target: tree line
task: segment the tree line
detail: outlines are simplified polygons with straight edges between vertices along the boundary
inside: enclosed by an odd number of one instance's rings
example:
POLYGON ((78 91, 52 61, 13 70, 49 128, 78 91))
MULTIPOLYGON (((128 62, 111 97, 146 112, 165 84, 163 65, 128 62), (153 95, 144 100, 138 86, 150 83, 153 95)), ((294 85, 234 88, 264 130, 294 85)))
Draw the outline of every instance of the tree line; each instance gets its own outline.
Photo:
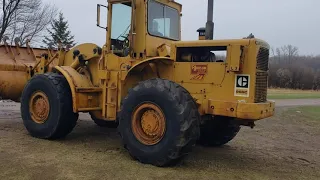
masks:
POLYGON ((71 33, 69 29, 68 23, 63 16, 61 12, 58 13, 58 9, 53 5, 49 4, 45 4, 42 0, 0 0, 0 37, 1 45, 5 40, 9 45, 14 45, 17 43, 21 46, 25 46, 28 41, 39 46, 49 48, 56 48, 59 46, 63 48, 75 46, 74 36, 71 33))
POLYGON ((316 56, 299 55, 299 49, 296 47, 291 45, 287 45, 282 47, 274 49, 271 49, 270 59, 269 64, 269 81, 268 83, 269 87, 274 88, 303 89, 301 90, 320 90, 320 55, 316 56))

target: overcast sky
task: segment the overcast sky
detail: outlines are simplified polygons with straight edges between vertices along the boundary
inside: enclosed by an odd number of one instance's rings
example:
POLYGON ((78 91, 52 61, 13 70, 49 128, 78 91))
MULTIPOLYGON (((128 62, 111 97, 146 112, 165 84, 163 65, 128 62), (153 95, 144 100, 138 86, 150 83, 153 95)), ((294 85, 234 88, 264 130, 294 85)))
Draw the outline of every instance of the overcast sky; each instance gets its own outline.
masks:
MULTIPOLYGON (((278 47, 289 44, 299 47, 300 54, 315 55, 320 54, 320 0, 223 0, 215 0, 214 12, 215 30, 214 38, 219 39, 242 38, 252 33, 258 38, 266 40, 272 47, 278 47)), ((45 0, 56 5, 64 14, 68 20, 72 32, 75 36, 78 43, 91 42, 99 45, 103 45, 105 38, 105 31, 96 27, 96 4, 106 4, 107 0, 74 0, 70 1, 64 0, 45 0)), ((196 40, 198 35, 196 31, 200 26, 205 26, 207 14, 207 0, 176 0, 183 5, 182 30, 182 40, 196 40)))

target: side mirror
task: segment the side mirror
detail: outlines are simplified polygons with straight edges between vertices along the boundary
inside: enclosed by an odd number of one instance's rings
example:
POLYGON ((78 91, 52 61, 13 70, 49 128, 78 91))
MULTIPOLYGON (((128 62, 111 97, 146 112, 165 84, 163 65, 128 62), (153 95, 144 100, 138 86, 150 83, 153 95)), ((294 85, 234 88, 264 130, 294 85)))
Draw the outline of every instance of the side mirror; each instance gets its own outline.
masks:
POLYGON ((106 10, 106 15, 102 17, 107 17, 108 7, 104 5, 98 4, 97 5, 97 26, 99 27, 107 30, 107 27, 105 27, 101 26, 101 7, 105 8, 106 10))

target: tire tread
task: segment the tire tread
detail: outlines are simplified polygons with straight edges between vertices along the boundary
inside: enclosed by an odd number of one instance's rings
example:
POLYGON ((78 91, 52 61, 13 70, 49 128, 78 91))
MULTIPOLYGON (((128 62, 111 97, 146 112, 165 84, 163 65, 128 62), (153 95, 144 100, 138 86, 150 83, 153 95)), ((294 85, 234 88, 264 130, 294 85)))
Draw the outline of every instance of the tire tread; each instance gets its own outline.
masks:
MULTIPOLYGON (((133 93, 141 90, 155 87, 161 91, 165 92, 172 104, 175 104, 175 110, 179 112, 182 117, 180 121, 180 136, 176 140, 173 148, 169 150, 167 155, 164 157, 160 157, 155 162, 145 157, 139 156, 135 156, 132 151, 123 137, 121 133, 121 129, 119 129, 120 136, 121 136, 124 143, 124 147, 128 150, 132 157, 142 163, 149 163, 160 167, 173 165, 181 161, 178 161, 188 154, 196 143, 200 135, 199 123, 200 119, 200 115, 196 104, 194 100, 190 94, 181 86, 169 80, 156 78, 157 79, 151 79, 140 83, 128 93, 128 96, 124 98, 122 104, 126 104, 127 98, 133 94, 133 93)), ((125 120, 120 116, 119 122, 125 120)), ((121 126, 118 127, 121 128, 121 126)))
MULTIPOLYGON (((34 76, 33 79, 36 78, 44 78, 49 81, 56 90, 57 94, 57 98, 59 101, 60 112, 57 125, 48 136, 44 137, 39 135, 36 133, 32 133, 32 136, 43 139, 52 139, 50 140, 58 139, 62 138, 69 134, 74 128, 76 125, 79 116, 78 113, 74 113, 73 111, 72 102, 72 96, 70 88, 68 83, 64 76, 54 73, 44 73, 46 74, 42 74, 34 76)), ((28 108, 24 106, 24 103, 21 104, 21 109, 22 113, 29 110, 27 110, 28 108)), ((24 101, 28 101, 30 100, 26 99, 22 94, 22 102, 24 101)), ((27 87, 30 85, 31 81, 29 81, 26 86, 27 87)))

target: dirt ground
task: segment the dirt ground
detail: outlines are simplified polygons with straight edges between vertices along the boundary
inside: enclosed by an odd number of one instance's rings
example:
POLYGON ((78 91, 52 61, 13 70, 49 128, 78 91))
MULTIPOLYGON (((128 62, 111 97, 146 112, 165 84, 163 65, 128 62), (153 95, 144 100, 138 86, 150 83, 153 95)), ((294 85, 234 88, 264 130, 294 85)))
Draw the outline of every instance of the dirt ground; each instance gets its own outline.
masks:
MULTIPOLYGON (((148 165, 141 164, 131 159, 122 146, 116 130, 97 127, 87 115, 81 115, 78 125, 66 139, 57 141, 49 141, 36 139, 29 136, 22 123, 18 104, 1 102, 0 107, 0 179, 104 179, 224 179, 228 180, 233 179, 262 179, 320 179, 320 122, 309 121, 287 112, 289 107, 277 107, 277 116, 258 122, 254 130, 244 127, 236 138, 228 144, 220 148, 205 148, 198 145, 184 162, 176 167, 164 168, 159 168, 148 165)), ((281 106, 291 105, 290 103, 279 102, 281 106)))

